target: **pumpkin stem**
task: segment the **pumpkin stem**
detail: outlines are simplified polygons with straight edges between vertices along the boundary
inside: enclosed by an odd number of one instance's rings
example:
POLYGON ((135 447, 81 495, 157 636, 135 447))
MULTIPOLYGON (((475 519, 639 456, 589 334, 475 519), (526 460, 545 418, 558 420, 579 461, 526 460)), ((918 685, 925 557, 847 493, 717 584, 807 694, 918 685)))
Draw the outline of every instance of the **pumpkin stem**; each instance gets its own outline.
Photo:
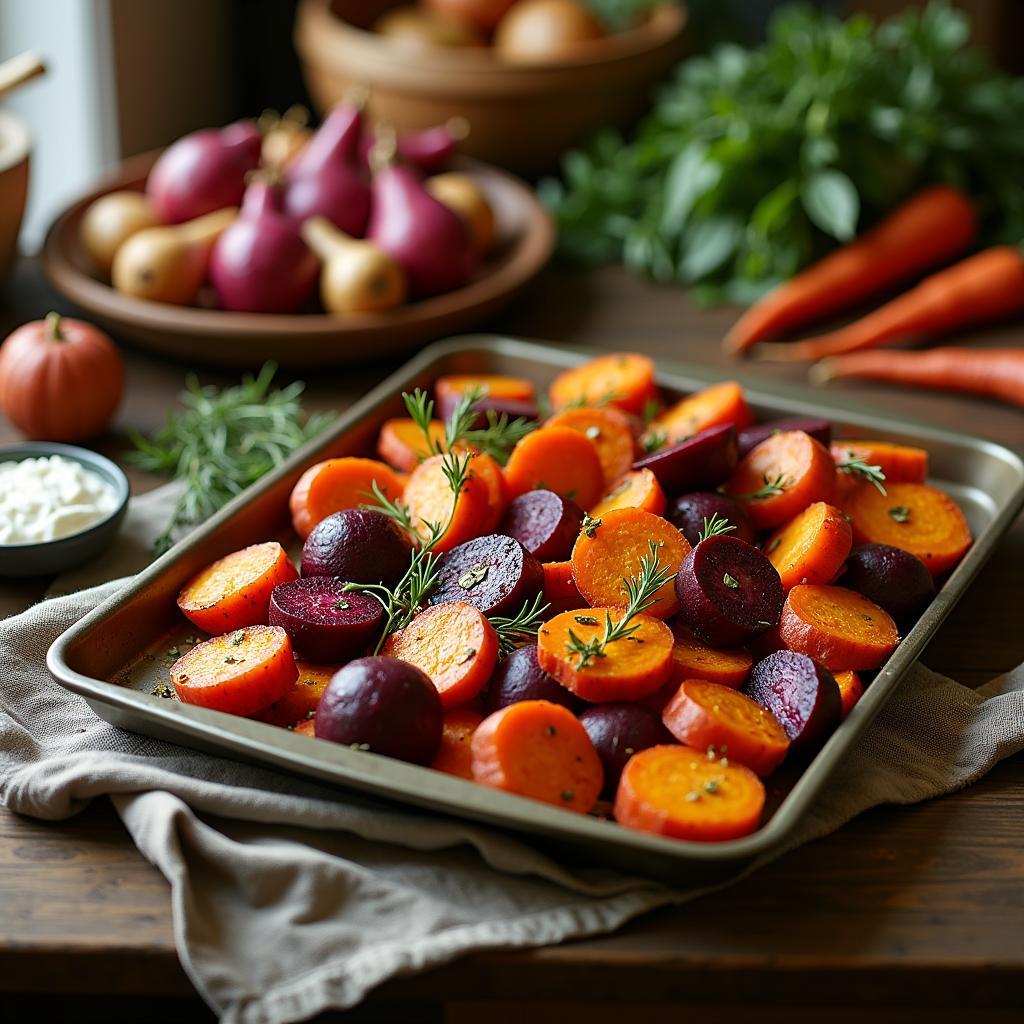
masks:
POLYGON ((59 341, 65 340, 61 332, 61 315, 56 312, 52 311, 46 315, 45 319, 50 329, 50 335, 52 340, 59 341))

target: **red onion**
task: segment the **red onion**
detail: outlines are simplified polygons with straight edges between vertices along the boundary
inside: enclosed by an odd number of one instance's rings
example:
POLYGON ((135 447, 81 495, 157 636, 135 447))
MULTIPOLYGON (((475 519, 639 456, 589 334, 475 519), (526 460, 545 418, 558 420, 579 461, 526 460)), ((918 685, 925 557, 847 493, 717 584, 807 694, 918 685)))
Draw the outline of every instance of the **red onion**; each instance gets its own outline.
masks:
POLYGON ((412 295, 420 298, 452 290, 464 284, 469 278, 475 266, 476 254, 472 238, 461 219, 447 207, 427 192, 417 171, 405 165, 386 165, 374 176, 372 188, 372 209, 366 237, 390 255, 406 271, 412 295))
POLYGON ((297 225, 314 216, 323 216, 347 234, 358 237, 365 231, 370 209, 370 189, 364 169, 357 161, 357 148, 363 120, 361 104, 344 101, 334 109, 313 137, 287 168, 283 210, 297 225))
MULTIPOLYGON (((458 144, 468 135, 469 128, 467 120, 454 116, 444 123, 414 132, 404 133, 397 137, 397 156, 427 174, 433 174, 445 168, 458 148, 458 144)), ((361 163, 369 165, 370 155, 376 142, 373 132, 362 132, 359 141, 359 158, 361 163)))
POLYGON ((149 200, 161 220, 168 223, 178 223, 194 219, 212 211, 239 205, 244 192, 246 175, 259 165, 262 142, 261 134, 253 121, 240 121, 221 129, 205 129, 188 134, 174 143, 159 157, 149 174, 146 189, 149 200))
POLYGON ((246 190, 239 216, 215 243, 210 264, 210 277, 222 308, 237 311, 276 313, 293 313, 309 298, 317 282, 319 267, 318 259, 306 245, 290 220, 278 210, 278 188, 264 180, 255 180, 246 190))

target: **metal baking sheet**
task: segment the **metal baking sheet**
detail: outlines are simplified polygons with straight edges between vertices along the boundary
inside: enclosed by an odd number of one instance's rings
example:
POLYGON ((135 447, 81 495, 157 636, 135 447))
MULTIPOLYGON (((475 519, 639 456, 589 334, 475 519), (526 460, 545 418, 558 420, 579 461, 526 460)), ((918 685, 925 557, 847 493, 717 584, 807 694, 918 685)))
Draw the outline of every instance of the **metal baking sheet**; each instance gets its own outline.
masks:
MULTIPOLYGON (((761 829, 748 837, 715 845, 678 841, 632 831, 600 818, 583 816, 413 765, 297 735, 284 729, 154 696, 153 687, 166 683, 174 649, 186 646, 191 630, 176 610, 174 598, 185 580, 214 559, 248 544, 276 537, 297 553, 286 510, 289 491, 306 467, 324 458, 370 451, 383 420, 402 413, 401 391, 430 386, 440 374, 477 372, 515 374, 544 387, 557 371, 599 353, 491 336, 468 336, 429 347, 341 415, 335 425, 222 510, 63 635, 50 648, 47 667, 62 686, 83 696, 99 715, 119 727, 242 760, 264 764, 437 813, 477 820, 514 831, 568 861, 606 864, 685 886, 724 877, 784 844, 831 773, 890 696, 987 559, 1024 504, 1024 464, 1016 454, 989 441, 898 419, 841 396, 761 383, 737 373, 758 416, 821 416, 835 421, 838 435, 865 436, 923 446, 930 452, 931 482, 953 496, 965 513, 976 539, 973 547, 867 689, 865 695, 812 761, 784 766, 772 779, 770 803, 761 829)), ((687 393, 723 376, 707 368, 661 363, 657 382, 668 395, 687 393)))

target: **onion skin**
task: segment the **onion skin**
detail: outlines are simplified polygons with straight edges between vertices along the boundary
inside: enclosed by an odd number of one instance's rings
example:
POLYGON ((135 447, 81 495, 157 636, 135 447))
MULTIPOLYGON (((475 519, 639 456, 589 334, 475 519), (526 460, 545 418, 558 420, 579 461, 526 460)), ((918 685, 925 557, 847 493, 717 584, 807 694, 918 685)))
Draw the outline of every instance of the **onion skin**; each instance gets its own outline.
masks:
POLYGON ((506 61, 520 63, 542 63, 573 59, 578 55, 580 46, 602 38, 606 35, 598 21, 579 0, 520 0, 501 21, 495 33, 493 46, 498 56, 506 61))
POLYGON ((262 146, 262 136, 253 121, 240 121, 221 129, 206 129, 188 134, 171 145, 156 161, 147 180, 146 193, 159 219, 172 224, 191 220, 219 209, 238 205, 244 193, 247 174, 258 167, 262 146))

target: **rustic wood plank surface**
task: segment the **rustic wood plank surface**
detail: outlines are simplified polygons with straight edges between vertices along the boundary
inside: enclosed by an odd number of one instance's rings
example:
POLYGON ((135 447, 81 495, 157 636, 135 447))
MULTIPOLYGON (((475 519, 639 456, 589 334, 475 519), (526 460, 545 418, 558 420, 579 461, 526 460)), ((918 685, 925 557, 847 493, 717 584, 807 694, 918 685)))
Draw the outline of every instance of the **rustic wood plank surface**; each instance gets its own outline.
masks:
MULTIPOLYGON (((434 1020, 438 1003, 451 1003, 449 1020, 479 1019, 478 1004, 502 1000, 599 1005, 611 1021, 610 1004, 661 1004, 656 1020, 669 1019, 664 1005, 698 1008, 708 1022, 731 1019, 753 1005, 789 1008, 797 1019, 815 1019, 816 1007, 871 1006, 877 1019, 899 1008, 942 1008, 941 1018, 961 1007, 1012 1011, 1024 1002, 1024 761, 1018 756, 963 793, 916 807, 881 809, 773 864, 719 895, 636 922, 614 936, 525 953, 480 955, 425 975, 389 983, 375 996, 376 1020, 434 1020)), ((0 1011, 24 1006, 20 993, 89 993, 107 1020, 133 1020, 145 995, 148 1019, 159 1020, 151 1000, 167 997, 173 1012, 204 1020, 175 956, 166 883, 136 852, 108 804, 100 802, 68 822, 36 822, 0 811, 0 993, 0 1011)), ((696 311, 682 294, 610 269, 591 273, 555 268, 490 329, 610 348, 636 349, 661 357, 733 370, 716 346, 734 311, 696 311)), ((1019 521, 923 657, 925 663, 973 686, 1024 661, 1024 631, 1020 626, 1024 585, 1024 523, 1019 521)), ((1019 411, 971 400, 863 386, 857 392, 873 405, 984 436, 1024 451, 1024 418, 1019 411)), ((185 368, 128 350, 128 393, 114 433, 99 446, 111 456, 123 457, 125 427, 154 428, 184 380, 185 368)), ((53 296, 32 264, 26 262, 4 289, 0 324, 4 329, 66 304, 53 296)), ((311 408, 341 408, 392 367, 376 366, 313 374, 307 400, 311 408)), ((13 613, 42 595, 42 581, 0 585, 0 615, 13 613)), ((799 368, 744 366, 769 378, 798 381, 799 368)), ((1014 343, 1020 332, 1003 327, 977 343, 1014 343)), ((136 494, 158 481, 132 471, 136 494)), ((226 384, 234 374, 203 371, 202 380, 226 384)), ((0 443, 16 436, 7 424, 0 424, 0 443)))

